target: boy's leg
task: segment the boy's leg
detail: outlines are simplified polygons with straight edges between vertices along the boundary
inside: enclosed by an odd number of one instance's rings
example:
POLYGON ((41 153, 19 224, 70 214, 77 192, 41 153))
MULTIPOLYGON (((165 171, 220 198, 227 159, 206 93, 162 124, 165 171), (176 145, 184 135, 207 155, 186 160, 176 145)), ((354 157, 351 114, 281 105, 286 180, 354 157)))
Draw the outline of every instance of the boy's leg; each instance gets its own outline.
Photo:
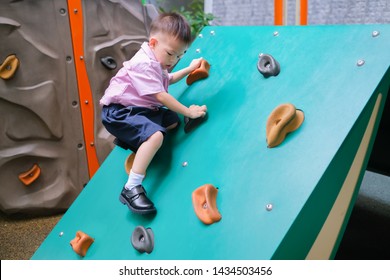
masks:
POLYGON ((127 204, 131 211, 142 214, 155 212, 154 204, 146 197, 146 193, 142 185, 142 182, 148 166, 162 144, 167 127, 170 129, 177 125, 179 121, 177 114, 166 109, 152 110, 140 107, 126 107, 117 104, 102 107, 102 121, 108 131, 119 139, 124 142, 136 152, 132 168, 130 172, 128 181, 122 191, 119 198, 122 203, 127 204), (146 140, 142 137, 146 135, 151 135, 146 140))
POLYGON ((133 172, 138 174, 145 175, 147 167, 148 167, 151 161, 163 143, 164 137, 163 133, 160 131, 158 131, 151 136, 143 143, 141 145, 138 149, 133 163, 132 170, 133 172))
POLYGON ((177 127, 179 123, 180 122, 177 122, 173 124, 168 126, 169 127, 166 127, 167 130, 171 130, 177 127))
POLYGON ((163 142, 164 136, 161 131, 158 131, 151 136, 139 147, 135 156, 134 162, 131 170, 129 176, 128 180, 120 195, 120 201, 128 206, 133 212, 143 214, 153 213, 157 211, 156 210, 153 203, 146 195, 146 193, 142 185, 142 182, 146 172, 146 170, 154 156, 161 146, 163 142))

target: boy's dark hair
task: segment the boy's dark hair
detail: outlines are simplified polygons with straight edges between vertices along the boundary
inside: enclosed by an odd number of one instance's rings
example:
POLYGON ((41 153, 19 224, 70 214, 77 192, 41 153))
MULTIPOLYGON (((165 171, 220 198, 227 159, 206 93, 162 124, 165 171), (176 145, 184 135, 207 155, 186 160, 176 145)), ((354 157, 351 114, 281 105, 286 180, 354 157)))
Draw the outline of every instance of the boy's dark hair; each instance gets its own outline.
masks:
POLYGON ((183 43, 190 44, 192 40, 191 29, 190 25, 185 18, 181 15, 177 13, 173 12, 167 13, 162 13, 153 21, 151 25, 150 34, 155 34, 159 32, 165 33, 170 35, 182 41, 183 43))

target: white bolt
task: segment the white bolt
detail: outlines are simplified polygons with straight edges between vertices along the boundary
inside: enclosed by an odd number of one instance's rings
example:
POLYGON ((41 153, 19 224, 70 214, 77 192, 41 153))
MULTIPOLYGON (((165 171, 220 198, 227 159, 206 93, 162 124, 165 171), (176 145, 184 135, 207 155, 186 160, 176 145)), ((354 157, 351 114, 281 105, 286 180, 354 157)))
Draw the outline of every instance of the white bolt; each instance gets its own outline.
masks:
POLYGON ((372 37, 376 37, 380 35, 380 32, 378 31, 373 31, 372 33, 372 37))
POLYGON ((360 58, 357 62, 357 66, 363 66, 365 63, 365 61, 361 59, 360 58))

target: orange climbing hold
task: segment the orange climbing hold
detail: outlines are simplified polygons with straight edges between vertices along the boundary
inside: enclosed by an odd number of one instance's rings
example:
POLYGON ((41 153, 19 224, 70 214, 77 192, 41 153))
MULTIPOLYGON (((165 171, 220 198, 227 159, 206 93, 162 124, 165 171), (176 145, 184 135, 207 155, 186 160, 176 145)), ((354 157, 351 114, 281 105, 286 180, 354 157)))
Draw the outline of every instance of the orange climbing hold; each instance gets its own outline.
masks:
POLYGON ((124 166, 125 166, 125 170, 127 174, 129 174, 131 169, 132 169, 133 164, 135 157, 135 153, 130 154, 127 158, 126 158, 124 166))
POLYGON ((4 62, 0 65, 0 77, 5 80, 11 79, 14 75, 19 65, 19 60, 14 54, 7 56, 7 57, 4 62))
POLYGON ((192 196, 192 200, 195 212, 197 216, 203 223, 208 225, 216 222, 220 221, 222 217, 217 208, 216 201, 218 190, 217 188, 210 184, 205 184, 193 191, 192 196))
MULTIPOLYGON (((132 168, 134 161, 136 153, 135 155, 135 153, 131 153, 126 159, 124 165, 125 170, 127 174, 130 174, 130 172, 132 168)), ((146 177, 146 172, 145 175, 146 177)))
POLYGON ((210 64, 204 59, 202 59, 200 66, 189 74, 186 80, 187 85, 190 85, 196 81, 200 80, 201 79, 207 78, 209 75, 210 64))
POLYGON ((268 147, 271 148, 276 146, 282 143, 288 133, 292 132, 299 128, 304 120, 304 114, 302 110, 296 109, 294 105, 289 103, 279 105, 273 110, 268 118, 266 125, 266 134, 268 147))
POLYGON ((85 233, 81 231, 77 231, 76 233, 76 237, 72 240, 71 240, 70 244, 74 251, 79 255, 83 257, 86 255, 87 251, 91 245, 94 241, 94 239, 85 233))
POLYGON ((20 173, 18 176, 19 180, 25 185, 27 186, 31 184, 38 179, 41 173, 41 170, 38 164, 34 164, 28 171, 20 173))

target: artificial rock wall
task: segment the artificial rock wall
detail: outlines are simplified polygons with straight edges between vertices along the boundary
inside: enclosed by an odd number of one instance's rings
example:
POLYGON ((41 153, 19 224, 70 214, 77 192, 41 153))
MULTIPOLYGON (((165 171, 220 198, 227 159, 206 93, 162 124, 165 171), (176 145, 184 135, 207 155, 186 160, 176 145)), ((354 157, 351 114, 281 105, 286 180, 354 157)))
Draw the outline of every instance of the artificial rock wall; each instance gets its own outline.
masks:
POLYGON ((140 1, 78 0, 46 0, 40 1, 27 0, 23 1, 1 1, 0 6, 0 164, 0 210, 4 213, 50 214, 63 211, 69 207, 93 174, 88 167, 89 162, 86 150, 87 145, 93 146, 100 164, 113 147, 111 136, 101 126, 99 101, 110 79, 121 66, 122 62, 131 58, 138 49, 141 43, 147 39, 150 21, 157 13, 152 6, 143 6, 140 1), (81 98, 80 82, 75 64, 76 59, 82 59, 87 72, 92 99, 88 101, 81 98), (86 123, 82 116, 83 106, 93 106, 93 131, 85 131, 86 123), (74 42, 72 32, 81 32, 84 53, 79 57, 74 56, 74 42), (70 16, 72 13, 82 17, 82 27, 71 26, 70 16), (86 132, 94 139, 93 143, 86 143, 86 132))

